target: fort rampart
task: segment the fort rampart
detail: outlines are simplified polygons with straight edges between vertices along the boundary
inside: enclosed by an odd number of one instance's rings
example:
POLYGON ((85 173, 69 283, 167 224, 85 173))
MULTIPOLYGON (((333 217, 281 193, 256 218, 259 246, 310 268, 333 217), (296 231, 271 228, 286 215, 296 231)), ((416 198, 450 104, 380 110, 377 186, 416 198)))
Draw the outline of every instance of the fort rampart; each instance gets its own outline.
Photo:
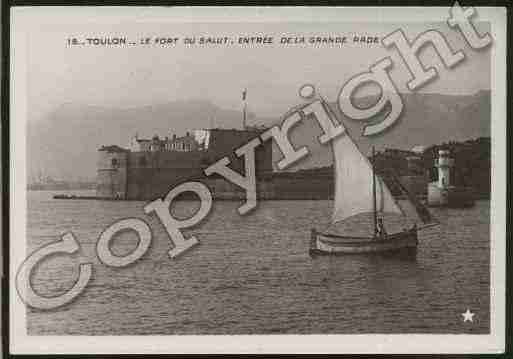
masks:
MULTIPOLYGON (((244 191, 218 175, 205 176, 204 169, 221 158, 227 156, 230 160, 230 168, 242 174, 244 170, 244 160, 234 155, 234 150, 258 135, 258 131, 216 130, 210 130, 208 147, 184 152, 178 151, 145 151, 135 152, 116 146, 104 146, 98 150, 97 175, 97 197, 110 198, 148 200, 163 196, 173 187, 182 182, 193 180, 201 181, 209 186, 215 198, 226 199, 244 198, 244 191)), ((255 150, 256 172, 259 190, 267 197, 272 197, 270 178, 272 174, 272 151, 270 142, 266 142, 255 150)))
MULTIPOLYGON (((152 200, 166 195, 172 188, 181 183, 192 180, 200 181, 207 185, 215 199, 224 200, 244 200, 246 191, 217 174, 209 176, 204 175, 204 169, 227 155, 230 160, 230 168, 240 173, 244 173, 244 161, 233 153, 237 148, 259 135, 258 130, 245 130, 209 129, 208 145, 203 147, 198 146, 189 151, 132 151, 116 146, 104 146, 98 150, 97 197, 133 200, 152 200)), ((273 162, 280 159, 273 157, 272 142, 268 141, 257 147, 255 152, 257 187, 257 195, 259 199, 293 199, 332 199, 334 195, 334 176, 332 168, 314 169, 295 172, 273 172, 273 162)), ((400 174, 405 186, 418 195, 426 195, 427 181, 425 175, 416 175, 412 168, 406 169, 400 174)), ((403 160, 402 166, 410 167, 411 163, 403 160)), ((395 191, 393 185, 390 189, 397 195, 401 194, 399 190, 395 191)))

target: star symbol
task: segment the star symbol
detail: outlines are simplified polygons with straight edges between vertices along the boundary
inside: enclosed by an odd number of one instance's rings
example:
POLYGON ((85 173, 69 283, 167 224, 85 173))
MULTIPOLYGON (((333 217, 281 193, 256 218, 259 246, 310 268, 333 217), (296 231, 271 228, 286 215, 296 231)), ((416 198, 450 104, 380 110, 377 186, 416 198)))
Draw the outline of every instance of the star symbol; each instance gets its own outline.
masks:
POLYGON ((473 322, 473 315, 474 317, 475 313, 473 313, 467 308, 466 312, 461 314, 463 317, 463 321, 466 322, 468 321, 473 322))

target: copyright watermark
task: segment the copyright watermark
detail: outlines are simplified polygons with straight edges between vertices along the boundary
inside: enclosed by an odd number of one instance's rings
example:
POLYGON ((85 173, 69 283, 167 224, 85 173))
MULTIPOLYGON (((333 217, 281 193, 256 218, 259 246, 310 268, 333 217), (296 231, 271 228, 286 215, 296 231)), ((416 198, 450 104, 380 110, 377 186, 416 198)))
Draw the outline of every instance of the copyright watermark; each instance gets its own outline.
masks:
MULTIPOLYGON (((310 154, 307 146, 295 148, 289 137, 295 126, 304 121, 316 120, 322 132, 317 139, 319 143, 325 145, 344 135, 346 130, 324 98, 318 93, 313 85, 307 84, 300 88, 299 95, 305 102, 303 106, 287 114, 280 124, 272 127, 235 150, 235 155, 244 161, 244 171, 240 173, 230 168, 230 160, 227 155, 203 170, 206 176, 219 175, 245 190, 245 201, 237 210, 240 216, 250 214, 257 206, 255 150, 266 141, 274 141, 282 156, 275 165, 282 171, 310 154)), ((394 126, 402 114, 404 105, 390 72, 394 65, 391 57, 384 57, 370 66, 368 71, 357 74, 346 81, 341 88, 337 101, 338 110, 350 119, 365 122, 362 136, 373 136, 381 134, 394 126), (360 88, 369 84, 379 85, 380 95, 375 103, 365 108, 357 107, 354 103, 354 93, 360 88), (379 122, 375 121, 376 115, 384 115, 379 122)), ((172 247, 168 253, 171 258, 176 258, 200 243, 195 236, 185 237, 181 230, 200 224, 211 213, 213 200, 211 190, 203 182, 191 181, 182 183, 172 188, 166 196, 147 203, 144 207, 145 214, 156 216, 167 232, 172 247), (174 218, 169 210, 173 202, 181 193, 193 192, 199 200, 199 208, 188 218, 174 218)), ((442 33, 436 30, 426 30, 410 40, 401 29, 397 29, 381 39, 384 47, 399 54, 411 77, 406 84, 410 91, 416 91, 437 78, 439 73, 434 66, 426 68, 419 58, 422 49, 431 46, 447 69, 453 69, 465 60, 465 51, 453 49, 442 33)), ((61 236, 60 240, 41 247, 28 256, 19 267, 16 277, 16 287, 21 300, 30 307, 46 310, 57 308, 69 303, 82 293, 92 278, 93 263, 80 263, 77 280, 65 293, 54 297, 41 296, 33 288, 30 280, 31 274, 38 265, 56 254, 72 255, 80 252, 80 247, 73 233, 69 232, 61 236)), ((134 263, 146 254, 154 238, 151 227, 141 218, 124 218, 114 222, 99 235, 96 245, 96 254, 103 265, 122 268, 134 263), (132 252, 122 256, 112 254, 110 245, 115 236, 124 231, 134 232, 138 238, 137 246, 132 252)), ((493 41, 489 33, 479 34, 471 20, 477 13, 473 7, 462 8, 456 2, 449 11, 447 26, 461 35, 470 48, 477 51, 488 48, 493 41)))

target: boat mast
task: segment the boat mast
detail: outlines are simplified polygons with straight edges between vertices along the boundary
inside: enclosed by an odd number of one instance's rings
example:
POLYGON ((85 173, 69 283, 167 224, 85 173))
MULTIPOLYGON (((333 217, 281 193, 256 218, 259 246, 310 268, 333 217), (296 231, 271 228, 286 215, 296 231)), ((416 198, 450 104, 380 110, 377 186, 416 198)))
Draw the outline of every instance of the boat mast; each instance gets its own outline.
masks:
POLYGON ((373 214, 374 232, 374 236, 376 236, 377 232, 377 218, 376 191, 376 186, 375 165, 375 150, 373 145, 372 150, 372 173, 373 199, 373 214))

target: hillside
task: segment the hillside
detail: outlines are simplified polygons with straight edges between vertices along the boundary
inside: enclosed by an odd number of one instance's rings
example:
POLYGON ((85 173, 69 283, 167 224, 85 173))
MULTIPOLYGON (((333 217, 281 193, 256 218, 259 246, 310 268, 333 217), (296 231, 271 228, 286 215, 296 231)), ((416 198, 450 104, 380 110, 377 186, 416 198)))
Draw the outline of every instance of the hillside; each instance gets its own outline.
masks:
MULTIPOLYGON (((377 151, 387 148, 393 148, 409 150, 416 145, 430 146, 436 144, 454 141, 463 141, 474 138, 490 136, 490 126, 491 100, 489 91, 481 91, 473 95, 465 96, 457 96, 434 94, 403 94, 404 107, 402 115, 396 124, 386 132, 372 137, 361 137, 365 123, 349 119, 339 112, 337 104, 332 104, 332 107, 341 119, 364 154, 370 154, 371 147, 375 146, 377 151)), ((307 145, 310 150, 310 156, 288 170, 294 170, 328 166, 332 164, 332 154, 329 146, 320 145, 317 140, 317 135, 321 131, 316 122, 304 121, 294 128, 291 138, 297 149, 302 145, 307 145)), ((357 105, 365 104, 369 99, 363 98, 357 105)))
MULTIPOLYGON (((138 133, 139 137, 151 137, 156 134, 162 136, 183 135, 191 129, 209 127, 210 122, 219 127, 236 128, 241 127, 241 115, 239 111, 221 109, 207 101, 182 101, 130 109, 105 108, 94 106, 82 106, 67 104, 58 108, 42 121, 28 123, 27 133, 28 173, 37 174, 41 170, 47 175, 57 178, 69 180, 80 176, 90 178, 95 176, 97 150, 101 145, 114 144, 126 147, 131 137, 138 133)), ((249 120, 255 117, 250 113, 249 120)))
MULTIPOLYGON (((173 132, 179 135, 196 128, 208 128, 212 123, 215 127, 232 128, 241 128, 241 111, 222 109, 209 102, 195 100, 171 102, 164 104, 127 109, 107 108, 67 104, 58 108, 43 120, 35 122, 29 122, 27 131, 28 174, 35 174, 42 170, 47 174, 57 178, 72 179, 79 177, 94 177, 97 149, 103 144, 115 144, 126 146, 130 137, 137 132, 143 137, 149 137, 155 134, 162 136, 171 136, 173 132)), ((371 145, 375 145, 377 149, 388 147, 407 149, 419 144, 428 146, 432 144, 490 136, 490 91, 481 91, 473 95, 457 96, 434 94, 404 94, 404 112, 398 124, 384 134, 370 138, 361 138, 361 133, 364 123, 344 118, 338 111, 337 106, 333 106, 362 150, 367 154, 371 145)), ((326 166, 331 164, 332 158, 329 146, 321 146, 316 139, 320 129, 315 122, 305 121, 294 128, 291 138, 296 147, 303 145, 309 146, 310 156, 289 170, 326 166)), ((278 123, 278 119, 263 119, 251 114, 248 121, 251 124, 269 124, 278 123)))

